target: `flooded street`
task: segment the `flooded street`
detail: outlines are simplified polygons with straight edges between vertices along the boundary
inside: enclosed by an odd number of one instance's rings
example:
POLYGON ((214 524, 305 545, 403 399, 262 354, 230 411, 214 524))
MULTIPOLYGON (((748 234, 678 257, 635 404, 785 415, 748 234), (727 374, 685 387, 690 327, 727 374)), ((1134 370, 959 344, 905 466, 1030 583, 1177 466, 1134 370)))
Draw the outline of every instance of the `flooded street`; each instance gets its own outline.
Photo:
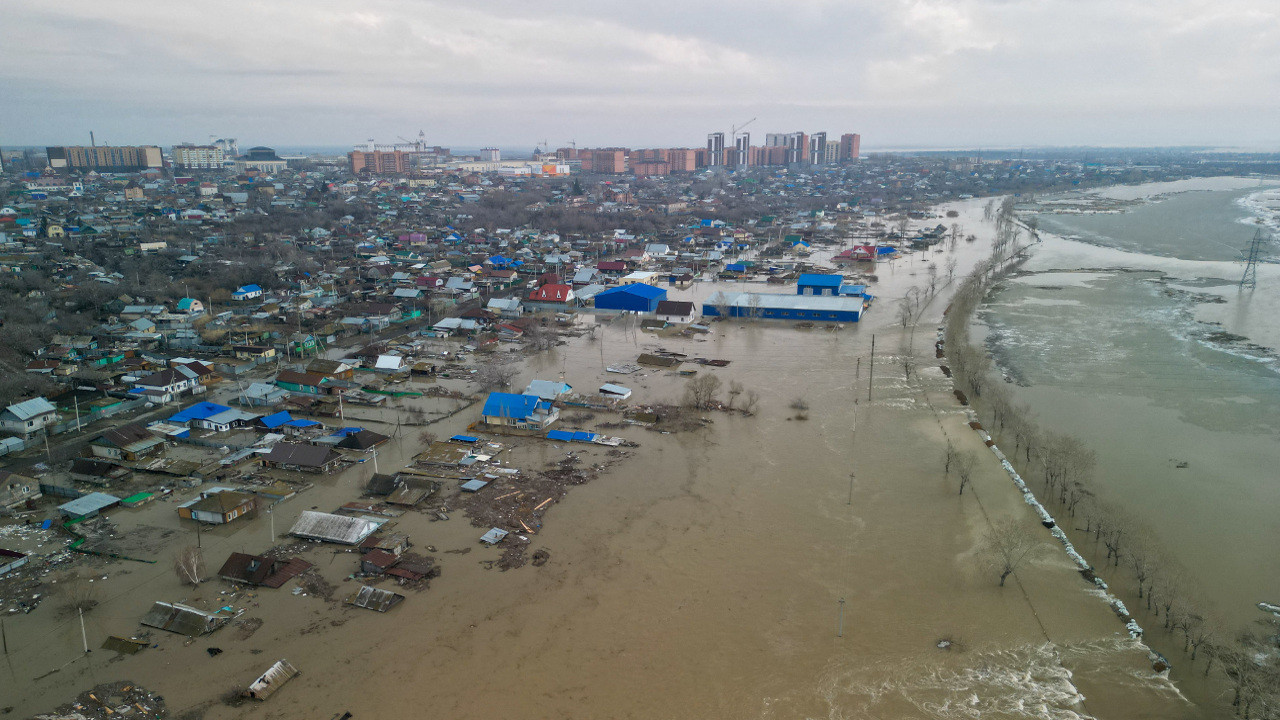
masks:
MULTIPOLYGON (((914 332, 897 324, 894 302, 913 284, 925 284, 924 262, 918 257, 878 268, 877 303, 860 324, 804 330, 782 322, 719 321, 705 337, 660 338, 619 321, 605 326, 598 340, 583 336, 528 360, 514 387, 534 378, 562 379, 582 391, 613 381, 634 389, 633 405, 679 402, 687 379, 665 369, 618 376, 602 369, 657 348, 732 362, 710 372, 761 394, 757 416, 712 411, 706 428, 663 434, 636 425, 607 431, 639 443, 629 456, 552 507, 529 549, 550 551, 548 564, 503 572, 490 568, 502 550, 478 545, 479 533, 459 512, 444 522, 414 511, 396 520, 418 547, 433 546, 444 573, 386 615, 340 606, 353 558, 336 546, 314 546, 306 555, 338 589, 333 602, 280 590, 255 592, 249 612, 266 622, 243 640, 230 627, 185 646, 180 636, 159 637, 160 647, 121 659, 102 650, 78 660, 79 626, 73 620, 9 625, 9 642, 23 653, 10 663, 0 689, 21 716, 57 704, 78 688, 111 679, 135 679, 162 694, 177 717, 373 718, 432 716, 487 719, 506 715, 577 718, 1189 718, 1206 716, 1152 669, 1145 650, 1051 540, 957 404, 932 349, 945 298, 930 303, 914 332), (1040 532, 1047 550, 1000 587, 975 552, 990 523, 1007 518, 1040 532), (303 673, 264 706, 227 707, 217 698, 281 658, 289 658, 303 673), (942 468, 946 439, 979 458, 972 485, 961 496, 942 468)), ((108 633, 128 633, 153 600, 215 595, 227 584, 214 580, 192 593, 163 561, 110 578, 103 605, 88 615, 92 647, 108 633)), ((329 510, 356 497, 371 468, 363 463, 276 507, 275 532, 281 536, 303 509, 329 510)), ((268 519, 205 533, 202 542, 215 567, 228 550, 260 552, 270 545, 268 519)), ((502 461, 533 469, 561 459, 571 447, 523 437, 502 461)), ((421 449, 411 427, 377 456, 382 472, 405 464, 421 449)), ((430 427, 440 438, 463 430, 479 413, 476 407, 430 427)), ((982 233, 980 203, 969 202, 959 220, 968 232, 982 233)), ((986 241, 960 245, 960 274, 986 251, 986 241)), ((671 297, 697 300, 732 286, 706 283, 671 297)), ((146 521, 179 526, 170 505, 146 521)), ((153 508, 117 512, 121 527, 153 508)), ((369 419, 398 411, 361 408, 351 413, 369 419)), ((384 433, 394 425, 365 423, 384 433)))

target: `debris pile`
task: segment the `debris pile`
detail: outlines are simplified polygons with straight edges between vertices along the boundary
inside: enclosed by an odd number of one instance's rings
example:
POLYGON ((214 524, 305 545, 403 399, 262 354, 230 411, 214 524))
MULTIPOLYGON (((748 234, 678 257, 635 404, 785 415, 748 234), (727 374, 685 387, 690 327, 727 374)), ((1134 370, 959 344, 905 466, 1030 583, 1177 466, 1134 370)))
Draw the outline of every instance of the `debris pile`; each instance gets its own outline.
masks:
POLYGON ((162 718, 166 716, 164 700, 131 681, 119 681, 99 685, 78 695, 74 701, 57 707, 53 713, 33 716, 38 720, 114 720, 118 718, 162 718))

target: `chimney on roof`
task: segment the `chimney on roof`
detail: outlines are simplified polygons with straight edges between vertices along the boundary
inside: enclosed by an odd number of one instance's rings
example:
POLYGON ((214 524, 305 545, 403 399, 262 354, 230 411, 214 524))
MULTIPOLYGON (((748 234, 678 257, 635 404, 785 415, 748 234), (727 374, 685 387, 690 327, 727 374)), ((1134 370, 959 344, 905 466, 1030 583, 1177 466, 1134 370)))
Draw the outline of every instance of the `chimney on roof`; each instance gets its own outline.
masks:
POLYGON ((92 130, 91 132, 90 130, 91 144, 92 147, 96 147, 96 142, 94 138, 94 134, 92 130))

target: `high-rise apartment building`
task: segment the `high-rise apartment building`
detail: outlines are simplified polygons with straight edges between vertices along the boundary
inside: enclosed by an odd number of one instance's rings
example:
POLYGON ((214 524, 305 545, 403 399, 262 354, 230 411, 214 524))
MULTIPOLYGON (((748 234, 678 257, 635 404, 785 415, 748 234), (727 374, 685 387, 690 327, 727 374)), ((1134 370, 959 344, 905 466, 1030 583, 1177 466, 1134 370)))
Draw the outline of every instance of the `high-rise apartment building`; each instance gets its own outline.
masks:
POLYGON ((734 139, 734 161, 732 164, 736 166, 743 166, 752 165, 749 152, 750 148, 750 133, 742 132, 737 135, 734 139))
POLYGON ((810 164, 823 164, 825 160, 827 137, 827 132, 818 132, 811 136, 809 144, 809 154, 806 161, 810 164))
POLYGON ((626 172, 626 150, 621 148, 607 148, 603 149, 593 149, 591 153, 591 167, 594 172, 606 174, 620 174, 626 172))
POLYGON ((46 148, 50 168, 57 170, 92 170, 124 172, 163 167, 162 150, 157 146, 56 146, 46 148))
POLYGON ((355 174, 367 173, 376 174, 386 174, 407 173, 412 169, 413 165, 412 161, 413 153, 397 150, 356 150, 348 153, 348 157, 351 171, 355 174))
POLYGON ((481 149, 479 157, 480 161, 485 162, 500 162, 500 150, 497 148, 485 148, 481 149))
POLYGON ((787 143, 787 133, 766 133, 765 147, 785 147, 787 143))
POLYGON ((787 133, 785 137, 786 157, 785 164, 799 164, 808 162, 809 154, 809 138, 807 134, 803 132, 787 133))
POLYGON ((707 165, 712 166, 720 166, 725 164, 724 160, 725 134, 721 132, 707 134, 707 165))
POLYGON ((826 143, 825 152, 825 164, 836 164, 839 160, 839 155, 840 145, 839 141, 828 140, 826 143))
POLYGON ((860 134, 846 133, 841 136, 839 159, 842 162, 856 160, 859 158, 860 144, 860 134))
POLYGON ((697 153, 695 150, 680 148, 667 150, 667 159, 672 173, 691 173, 697 171, 697 153))
POLYGON ((200 145, 184 144, 174 146, 172 152, 172 161, 175 168, 183 170, 207 170, 222 169, 226 158, 224 150, 216 145, 200 145))

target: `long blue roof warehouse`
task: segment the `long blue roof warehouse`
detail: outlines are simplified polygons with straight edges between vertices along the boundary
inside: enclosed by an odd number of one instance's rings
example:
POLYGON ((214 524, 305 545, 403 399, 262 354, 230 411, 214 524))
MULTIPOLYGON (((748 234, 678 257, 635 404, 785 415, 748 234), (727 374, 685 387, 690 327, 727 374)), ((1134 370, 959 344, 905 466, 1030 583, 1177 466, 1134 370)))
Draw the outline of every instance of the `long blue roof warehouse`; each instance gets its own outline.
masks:
POLYGON ((703 315, 707 317, 741 317, 765 319, 780 319, 819 322, 858 322, 870 299, 868 296, 813 296, 758 293, 716 293, 703 304, 703 315))
POLYGON ((622 310, 643 313, 651 313, 656 311, 658 303, 666 299, 667 291, 650 285, 638 283, 613 288, 598 294, 595 298, 595 307, 601 309, 622 310))

